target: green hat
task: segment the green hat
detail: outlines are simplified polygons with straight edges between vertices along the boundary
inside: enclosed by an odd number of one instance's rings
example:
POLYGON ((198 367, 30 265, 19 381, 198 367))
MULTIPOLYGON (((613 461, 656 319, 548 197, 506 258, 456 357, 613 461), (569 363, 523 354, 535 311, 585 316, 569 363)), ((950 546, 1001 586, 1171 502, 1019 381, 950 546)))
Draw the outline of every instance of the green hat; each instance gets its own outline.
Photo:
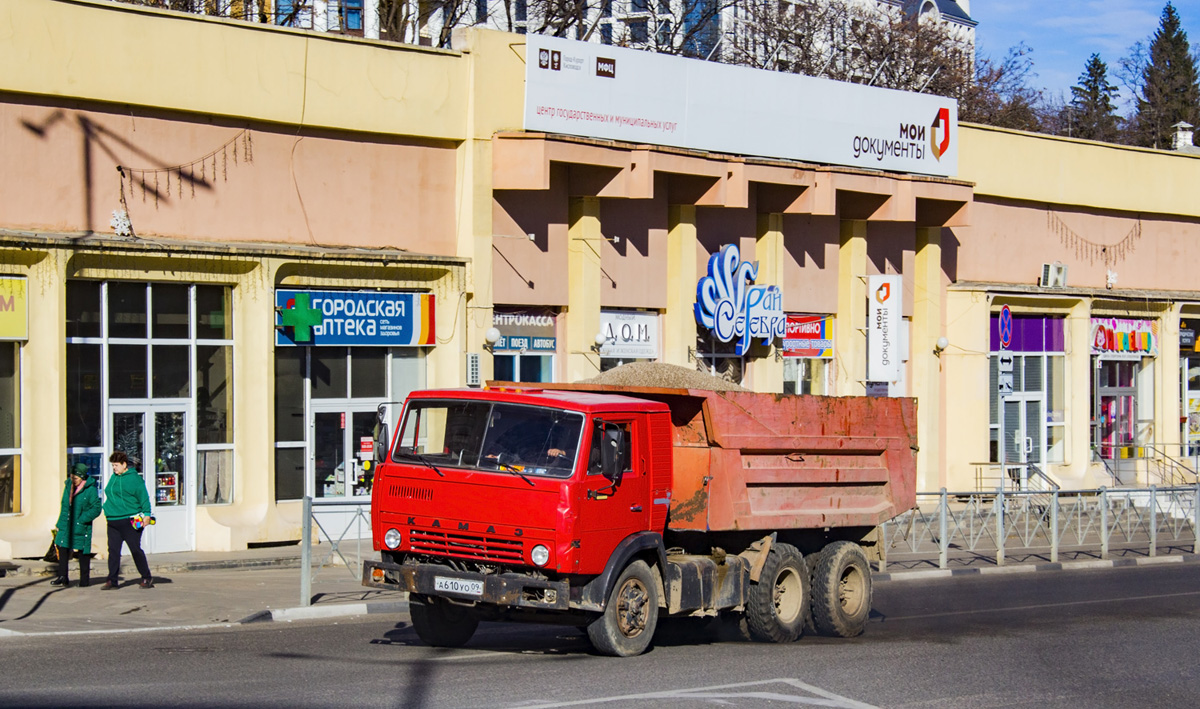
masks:
POLYGON ((88 477, 88 466, 82 462, 78 462, 71 467, 69 475, 75 475, 84 478, 88 477))

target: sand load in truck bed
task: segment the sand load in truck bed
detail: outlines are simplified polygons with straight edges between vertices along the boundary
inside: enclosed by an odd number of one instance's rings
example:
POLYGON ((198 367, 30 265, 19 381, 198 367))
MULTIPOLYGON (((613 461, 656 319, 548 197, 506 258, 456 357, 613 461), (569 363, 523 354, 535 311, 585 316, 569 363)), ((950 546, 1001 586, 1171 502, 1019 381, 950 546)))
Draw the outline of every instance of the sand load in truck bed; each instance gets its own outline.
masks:
POLYGON ((536 385, 549 389, 567 389, 619 394, 664 402, 670 407, 673 431, 673 482, 668 527, 677 530, 765 530, 876 526, 915 505, 916 403, 913 399, 853 397, 791 396, 697 387, 696 383, 725 387, 729 384, 695 371, 665 364, 621 366, 585 383, 536 385), (641 372, 620 372, 631 366, 640 367, 641 372))

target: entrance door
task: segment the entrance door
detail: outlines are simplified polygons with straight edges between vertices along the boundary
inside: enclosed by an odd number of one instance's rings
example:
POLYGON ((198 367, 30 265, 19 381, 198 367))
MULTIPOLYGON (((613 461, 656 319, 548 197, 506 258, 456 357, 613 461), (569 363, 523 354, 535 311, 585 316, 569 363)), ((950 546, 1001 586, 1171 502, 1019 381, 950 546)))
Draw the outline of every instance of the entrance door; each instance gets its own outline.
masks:
POLYGON ((310 463, 312 495, 315 499, 369 499, 374 476, 363 469, 363 462, 371 459, 373 454, 372 442, 377 408, 356 404, 314 402, 310 430, 312 445, 310 463))
MULTIPOLYGON (((141 404, 125 405, 111 404, 108 449, 125 451, 145 482, 156 524, 147 528, 143 536, 143 548, 150 554, 193 550, 195 510, 194 481, 190 469, 192 447, 188 438, 188 407, 181 405, 141 404)), ((105 483, 111 475, 110 468, 105 473, 105 483)))
POLYGON ((1021 489, 1028 489, 1029 464, 1041 465, 1045 454, 1044 427, 1045 417, 1042 393, 1009 394, 1002 399, 1003 415, 1001 420, 1002 464, 1009 479, 1021 489))

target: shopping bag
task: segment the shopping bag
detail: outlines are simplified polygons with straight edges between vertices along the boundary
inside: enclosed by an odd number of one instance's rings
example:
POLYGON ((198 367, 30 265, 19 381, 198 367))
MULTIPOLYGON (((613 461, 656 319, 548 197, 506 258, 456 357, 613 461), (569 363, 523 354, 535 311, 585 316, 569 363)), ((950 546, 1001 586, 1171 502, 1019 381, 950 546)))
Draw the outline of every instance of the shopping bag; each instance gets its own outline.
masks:
POLYGON ((58 547, 52 541, 46 553, 43 558, 44 561, 49 562, 55 562, 59 561, 58 552, 58 547))

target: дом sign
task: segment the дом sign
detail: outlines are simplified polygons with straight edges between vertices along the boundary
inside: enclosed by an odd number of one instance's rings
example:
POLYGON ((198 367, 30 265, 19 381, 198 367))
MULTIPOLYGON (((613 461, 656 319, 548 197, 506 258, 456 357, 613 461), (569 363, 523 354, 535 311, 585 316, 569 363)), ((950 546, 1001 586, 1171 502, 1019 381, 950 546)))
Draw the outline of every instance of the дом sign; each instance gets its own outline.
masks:
POLYGON ((763 156, 952 177, 957 171, 957 103, 952 99, 735 66, 538 35, 526 35, 525 130, 568 134, 737 154, 763 156))
POLYGON ((764 345, 769 345, 785 335, 787 321, 783 311, 782 294, 779 287, 754 285, 758 270, 757 262, 752 263, 741 261, 738 246, 730 244, 723 247, 709 258, 707 276, 699 280, 694 310, 697 322, 710 330, 715 339, 725 342, 736 341, 735 353, 740 357, 747 351, 753 338, 761 338, 764 345))

